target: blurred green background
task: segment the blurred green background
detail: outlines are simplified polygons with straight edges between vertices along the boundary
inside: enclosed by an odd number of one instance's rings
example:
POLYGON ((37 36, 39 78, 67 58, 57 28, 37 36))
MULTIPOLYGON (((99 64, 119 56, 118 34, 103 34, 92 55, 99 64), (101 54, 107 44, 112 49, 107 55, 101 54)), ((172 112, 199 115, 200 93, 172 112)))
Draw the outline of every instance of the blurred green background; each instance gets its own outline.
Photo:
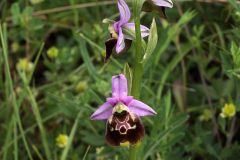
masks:
MULTIPOLYGON (((111 76, 122 73, 126 64, 133 68, 134 45, 128 52, 118 56, 113 56, 107 63, 103 63, 105 52, 105 41, 109 38, 108 25, 101 23, 104 18, 118 19, 118 10, 116 6, 116 1, 90 0, 0 0, 1 32, 0 65, 0 159, 5 160, 51 160, 77 160, 81 159, 98 160, 125 160, 128 156, 128 148, 114 148, 107 145, 104 138, 105 130, 105 121, 91 121, 89 117, 105 100, 111 93, 111 76)), ((141 96, 141 100, 156 110, 159 115, 152 117, 142 118, 147 134, 142 142, 138 160, 179 160, 183 159, 210 160, 236 160, 240 158, 240 132, 239 128, 240 116, 238 112, 240 108, 240 4, 235 0, 212 0, 207 1, 189 0, 174 1, 174 8, 166 10, 167 20, 161 19, 155 13, 141 14, 141 23, 149 27, 154 15, 156 19, 159 41, 154 52, 145 64, 141 96), (225 105, 230 104, 231 108, 225 105)))

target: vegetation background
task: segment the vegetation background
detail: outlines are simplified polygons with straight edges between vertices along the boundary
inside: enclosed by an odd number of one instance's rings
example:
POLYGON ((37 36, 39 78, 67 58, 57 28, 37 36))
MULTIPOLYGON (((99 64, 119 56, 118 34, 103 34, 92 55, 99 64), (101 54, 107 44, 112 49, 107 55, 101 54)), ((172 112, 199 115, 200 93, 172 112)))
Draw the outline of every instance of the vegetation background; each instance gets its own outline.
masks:
MULTIPOLYGON (((105 97, 109 96, 111 91, 111 76, 123 72, 126 61, 131 69, 133 58, 133 48, 124 54, 113 58, 107 63, 103 63, 105 52, 104 42, 109 38, 108 25, 102 23, 103 18, 118 19, 116 1, 90 0, 1 0, 0 5, 1 30, 0 65, 0 159, 5 160, 47 160, 65 160, 94 159, 98 160, 127 159, 128 153, 128 148, 114 148, 106 145, 104 138, 105 128, 105 122, 97 121, 91 121, 89 117, 97 107, 105 101, 105 97), (61 134, 67 134, 68 142, 64 148, 60 148, 55 139, 61 134)), ((146 135, 142 143, 139 159, 144 160, 178 160, 182 159, 235 160, 240 158, 240 130, 239 126, 240 118, 240 80, 240 5, 238 0, 180 0, 174 2, 174 9, 167 9, 167 20, 156 18, 159 39, 158 46, 145 64, 141 100, 151 106, 158 112, 158 116, 142 118, 146 129, 146 135), (220 114, 225 103, 233 103, 237 113, 229 118, 222 118, 220 114)), ((156 13, 142 14, 141 24, 149 25, 156 13)))

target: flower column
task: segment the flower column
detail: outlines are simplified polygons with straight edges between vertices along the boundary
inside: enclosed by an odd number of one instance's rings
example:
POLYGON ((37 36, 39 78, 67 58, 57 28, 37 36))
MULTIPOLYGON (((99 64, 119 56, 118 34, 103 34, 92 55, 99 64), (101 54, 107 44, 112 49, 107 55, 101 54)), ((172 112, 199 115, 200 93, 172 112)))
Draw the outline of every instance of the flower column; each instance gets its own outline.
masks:
MULTIPOLYGON (((105 61, 108 60, 112 53, 116 53, 119 54, 125 52, 131 46, 131 42, 135 40, 135 53, 133 73, 133 79, 131 91, 132 96, 128 96, 128 83, 126 77, 122 74, 117 75, 112 77, 112 97, 107 98, 106 102, 93 113, 91 117, 92 120, 107 120, 106 136, 107 143, 113 146, 130 146, 130 151, 129 160, 137 160, 137 156, 140 145, 140 142, 144 135, 144 128, 141 122, 140 116, 149 116, 157 114, 154 110, 144 103, 138 100, 140 97, 143 69, 143 57, 142 38, 143 38, 149 35, 149 30, 147 27, 140 25, 140 15, 143 4, 146 11, 156 10, 160 11, 159 13, 165 17, 165 7, 172 7, 172 3, 171 0, 133 0, 134 23, 129 23, 131 15, 130 10, 124 0, 118 0, 118 7, 120 14, 120 21, 105 20, 110 24, 109 29, 111 38, 106 41, 106 54, 105 61), (130 35, 128 31, 131 31, 130 35)), ((157 36, 152 36, 157 34, 155 21, 153 21, 151 28, 148 44, 157 44, 157 36)), ((151 45, 147 46, 148 53, 154 50, 155 46, 151 45)))

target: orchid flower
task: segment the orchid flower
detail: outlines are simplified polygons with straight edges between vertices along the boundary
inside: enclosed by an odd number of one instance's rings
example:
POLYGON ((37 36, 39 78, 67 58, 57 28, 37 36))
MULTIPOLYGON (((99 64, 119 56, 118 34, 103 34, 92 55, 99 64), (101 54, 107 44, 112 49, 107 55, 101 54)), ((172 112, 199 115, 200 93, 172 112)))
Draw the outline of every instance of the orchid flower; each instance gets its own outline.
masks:
POLYGON ((120 146, 127 143, 130 144, 135 144, 144 137, 144 128, 139 117, 144 116, 149 116, 157 114, 153 109, 144 103, 140 101, 135 99, 131 96, 128 96, 128 86, 126 77, 122 74, 112 77, 112 97, 107 98, 105 103, 98 108, 91 116, 91 120, 107 120, 106 132, 106 136, 107 143, 113 146, 120 146))
POLYGON ((143 6, 143 10, 147 12, 149 12, 153 10, 157 10, 160 14, 160 16, 166 18, 165 9, 166 8, 172 8, 173 6, 173 4, 172 0, 146 0, 143 6))
MULTIPOLYGON (((134 40, 134 36, 131 35, 135 35, 135 23, 129 23, 129 22, 131 15, 130 10, 128 6, 124 0, 118 0, 118 7, 120 14, 120 20, 118 21, 113 21, 109 28, 110 34, 111 34, 111 38, 105 43, 106 47, 106 60, 110 57, 114 48, 117 54, 121 53, 130 48, 132 40, 134 40), (130 30, 131 34, 126 33, 127 30, 130 30)), ((141 30, 141 34, 142 38, 143 38, 149 35, 149 28, 146 27, 142 25, 140 26, 141 30)))

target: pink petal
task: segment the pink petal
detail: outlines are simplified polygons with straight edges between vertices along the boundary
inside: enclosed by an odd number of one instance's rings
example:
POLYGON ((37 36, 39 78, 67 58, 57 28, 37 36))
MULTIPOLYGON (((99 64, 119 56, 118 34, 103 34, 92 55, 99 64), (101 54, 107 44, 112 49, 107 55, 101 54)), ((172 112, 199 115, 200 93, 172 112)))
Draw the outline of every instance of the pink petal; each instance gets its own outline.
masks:
POLYGON ((107 102, 111 104, 113 106, 114 106, 119 102, 119 98, 117 97, 109 97, 111 98, 107 98, 107 102))
MULTIPOLYGON (((141 37, 143 38, 148 36, 149 34, 149 28, 145 27, 147 26, 140 25, 141 33, 141 37)), ((135 23, 128 23, 123 26, 127 28, 130 29, 135 32, 135 23)), ((130 38, 128 37, 130 36, 126 37, 126 38, 130 38)), ((133 40, 132 38, 131 40, 133 40)))
POLYGON ((126 78, 123 74, 119 74, 121 75, 113 76, 112 79, 112 97, 126 97, 128 93, 127 79, 126 78))
POLYGON ((113 106, 114 106, 118 103, 120 102, 126 105, 127 107, 128 105, 132 100, 134 98, 131 96, 125 96, 123 97, 118 98, 120 97, 113 97, 107 98, 107 102, 111 104, 113 106))
POLYGON ((158 6, 167 7, 172 8, 173 6, 173 4, 171 0, 152 0, 153 3, 158 6))
POLYGON ((135 114, 139 116, 149 116, 157 114, 152 108, 142 102, 135 99, 133 99, 128 106, 129 110, 135 114))
POLYGON ((124 0, 118 0, 118 7, 120 14, 120 22, 119 20, 120 26, 128 22, 130 18, 131 14, 128 6, 124 0))
POLYGON ((122 51, 124 50, 125 46, 124 36, 122 32, 122 29, 120 28, 119 27, 118 38, 116 46, 116 53, 118 53, 118 54, 122 51))
POLYGON ((91 120, 104 120, 109 118, 112 114, 112 108, 113 108, 110 103, 107 102, 105 103, 96 110, 91 116, 91 120))
POLYGON ((126 105, 127 107, 129 104, 133 99, 133 97, 131 96, 126 96, 122 98, 120 98, 120 101, 126 105))
POLYGON ((119 31, 119 29, 122 27, 118 24, 121 22, 117 21, 119 22, 114 22, 113 25, 114 30, 117 34, 119 31))

